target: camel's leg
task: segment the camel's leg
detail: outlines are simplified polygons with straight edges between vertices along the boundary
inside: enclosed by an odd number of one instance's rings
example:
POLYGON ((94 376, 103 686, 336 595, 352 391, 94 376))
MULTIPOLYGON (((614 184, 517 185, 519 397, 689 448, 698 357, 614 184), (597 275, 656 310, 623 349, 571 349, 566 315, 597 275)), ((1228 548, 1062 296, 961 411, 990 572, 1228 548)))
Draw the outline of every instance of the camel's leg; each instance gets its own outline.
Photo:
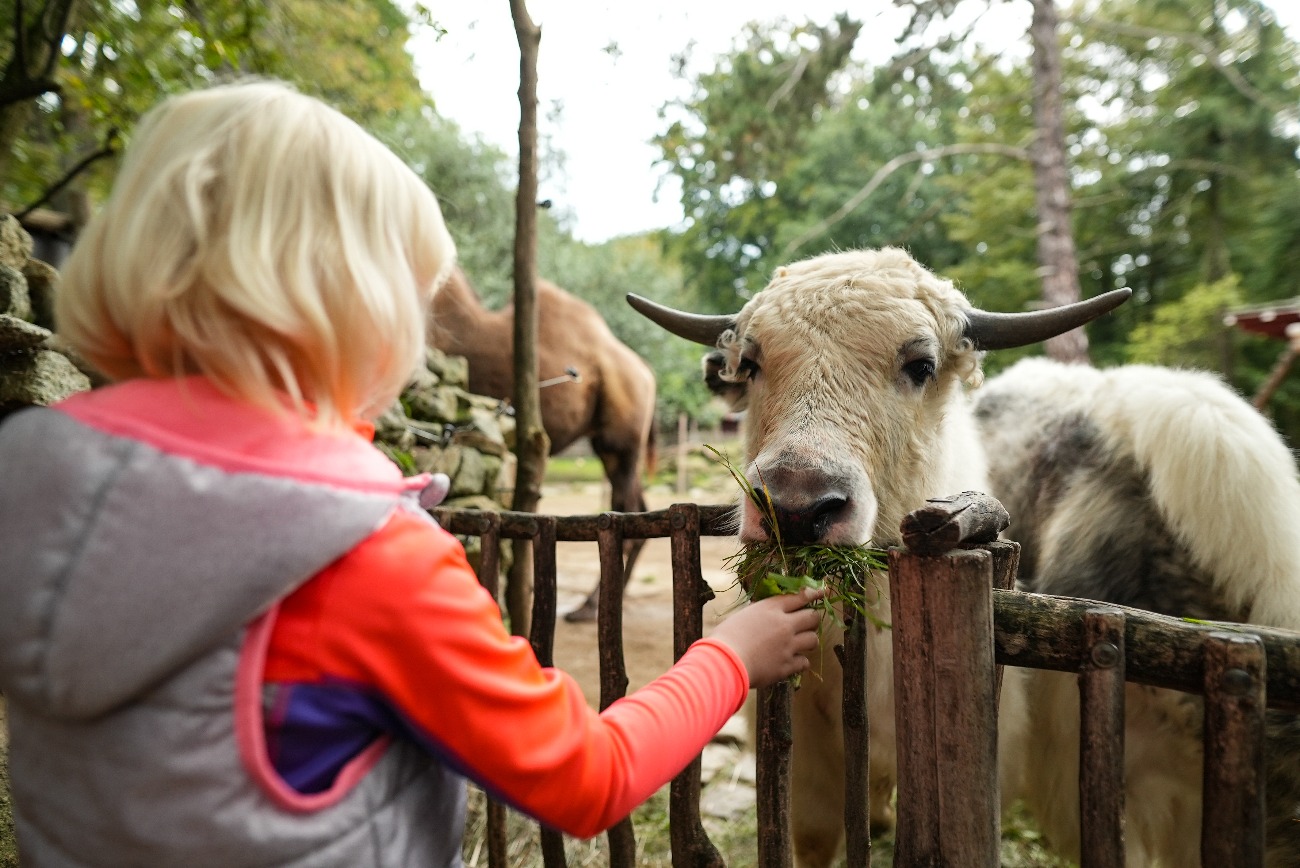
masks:
MULTIPOLYGON (((601 460, 611 487, 611 510, 618 512, 644 512, 646 505, 641 481, 638 455, 627 452, 603 449, 593 441, 593 448, 601 460)), ((580 607, 563 615, 566 621, 575 622, 595 621, 598 610, 599 582, 580 607)), ((624 554, 623 589, 630 582, 636 562, 645 543, 643 539, 625 540, 624 554)))

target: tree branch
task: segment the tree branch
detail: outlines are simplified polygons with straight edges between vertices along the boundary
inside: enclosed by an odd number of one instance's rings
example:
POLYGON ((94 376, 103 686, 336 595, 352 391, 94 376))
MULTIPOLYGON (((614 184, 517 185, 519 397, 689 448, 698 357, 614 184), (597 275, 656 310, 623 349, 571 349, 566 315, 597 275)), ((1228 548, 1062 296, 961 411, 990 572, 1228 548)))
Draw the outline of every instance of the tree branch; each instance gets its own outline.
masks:
POLYGON ((25 76, 27 69, 27 35, 24 27, 25 11, 25 5, 24 0, 14 0, 14 21, 13 25, 14 39, 14 45, 11 68, 19 70, 25 76))
POLYGON ((930 161, 952 156, 968 154, 990 154, 1028 161, 1030 156, 1026 149, 1000 143, 989 142, 947 145, 899 155, 893 158, 879 168, 868 182, 852 196, 835 212, 801 234, 783 247, 779 258, 784 261, 805 244, 823 234, 846 217, 865 201, 895 172, 907 164, 919 161, 930 161))
POLYGON ((799 55, 790 74, 777 90, 770 97, 765 108, 770 113, 774 111, 779 103, 791 93, 797 85, 810 61, 811 52, 803 51, 799 55))
POLYGON ((50 187, 36 200, 15 215, 20 221, 36 209, 49 201, 91 165, 99 160, 112 156, 117 152, 118 130, 110 129, 105 138, 104 142, 100 148, 83 158, 66 172, 57 182, 50 187))
POLYGON ((61 89, 57 83, 51 79, 31 78, 25 78, 12 83, 0 82, 0 107, 13 105, 31 100, 48 93, 59 93, 61 89))

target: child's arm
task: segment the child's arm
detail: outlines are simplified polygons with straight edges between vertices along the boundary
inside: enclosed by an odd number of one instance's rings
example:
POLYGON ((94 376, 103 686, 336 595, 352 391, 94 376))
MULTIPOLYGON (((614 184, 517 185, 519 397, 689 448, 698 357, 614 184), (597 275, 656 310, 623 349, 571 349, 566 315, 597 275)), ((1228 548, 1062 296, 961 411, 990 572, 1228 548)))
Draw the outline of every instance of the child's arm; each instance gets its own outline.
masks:
MULTIPOLYGON (((679 772, 740 706, 750 685, 745 670, 759 658, 749 637, 764 611, 781 607, 780 601, 742 613, 752 629, 730 629, 747 639, 710 638, 695 644, 666 675, 597 715, 568 674, 540 667, 525 640, 507 635, 494 601, 479 585, 454 538, 415 519, 399 515, 379 534, 286 601, 281 611, 290 639, 268 665, 267 680, 308 682, 311 678, 349 681, 376 689, 402 718, 409 733, 498 798, 569 834, 590 836, 612 825, 679 772), (316 619, 316 627, 302 630, 304 609, 316 619)), ((787 674, 807 664, 801 657, 789 661, 787 674)), ((758 667, 768 680, 779 666, 758 667)))

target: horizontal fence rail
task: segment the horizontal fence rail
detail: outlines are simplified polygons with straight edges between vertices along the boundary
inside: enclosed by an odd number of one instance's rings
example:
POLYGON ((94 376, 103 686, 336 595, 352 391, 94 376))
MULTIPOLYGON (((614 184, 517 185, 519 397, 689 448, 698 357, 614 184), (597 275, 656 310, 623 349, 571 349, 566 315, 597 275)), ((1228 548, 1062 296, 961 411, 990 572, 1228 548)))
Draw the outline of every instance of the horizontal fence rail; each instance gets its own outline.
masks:
POLYGON ((1083 616, 1091 609, 1100 606, 1124 613, 1127 681, 1198 694, 1203 692, 1202 646, 1206 638, 1219 632, 1258 638, 1267 660, 1267 707, 1300 713, 1300 634, 1287 630, 1237 623, 1182 619, 1105 603, 1046 595, 994 590, 996 654, 1000 664, 1077 673, 1081 667, 1084 642, 1083 616))

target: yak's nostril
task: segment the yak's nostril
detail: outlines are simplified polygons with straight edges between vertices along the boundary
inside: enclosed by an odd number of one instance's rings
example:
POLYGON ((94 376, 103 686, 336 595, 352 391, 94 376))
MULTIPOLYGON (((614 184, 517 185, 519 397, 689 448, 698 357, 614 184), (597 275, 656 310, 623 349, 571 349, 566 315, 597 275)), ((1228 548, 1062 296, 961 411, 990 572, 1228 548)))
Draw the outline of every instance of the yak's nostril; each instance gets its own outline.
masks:
POLYGON ((837 494, 827 494, 810 503, 802 504, 793 508, 782 502, 772 502, 772 509, 782 543, 790 545, 806 545, 821 541, 826 537, 835 521, 844 511, 848 503, 847 498, 837 494))
POLYGON ((825 539, 835 521, 844 511, 848 503, 847 498, 836 495, 829 495, 819 500, 813 510, 813 531, 815 541, 821 541, 825 539))

